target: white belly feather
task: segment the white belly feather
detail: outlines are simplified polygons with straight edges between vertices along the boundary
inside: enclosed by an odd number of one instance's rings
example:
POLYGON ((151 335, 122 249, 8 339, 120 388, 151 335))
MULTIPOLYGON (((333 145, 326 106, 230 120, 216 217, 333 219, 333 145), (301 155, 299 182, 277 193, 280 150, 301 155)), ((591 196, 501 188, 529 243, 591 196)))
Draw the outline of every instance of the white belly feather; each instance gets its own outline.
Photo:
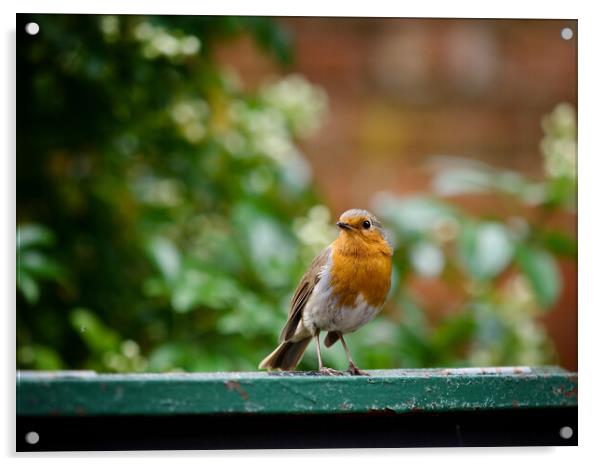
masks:
POLYGON ((320 272, 320 278, 303 311, 303 316, 300 326, 297 333, 307 333, 313 334, 316 330, 325 331, 339 331, 343 333, 351 333, 368 322, 380 311, 381 307, 375 307, 368 304, 363 296, 359 293, 353 306, 340 306, 333 294, 329 279, 330 259, 320 272))

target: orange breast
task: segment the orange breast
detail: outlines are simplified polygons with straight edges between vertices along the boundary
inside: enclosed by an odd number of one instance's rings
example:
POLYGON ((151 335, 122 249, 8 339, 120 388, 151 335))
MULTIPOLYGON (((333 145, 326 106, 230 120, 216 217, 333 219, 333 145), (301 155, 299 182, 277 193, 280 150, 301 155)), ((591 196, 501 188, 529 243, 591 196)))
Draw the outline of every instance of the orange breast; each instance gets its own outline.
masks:
POLYGON ((375 307, 379 307, 383 305, 390 287, 391 273, 391 250, 386 242, 370 244, 339 238, 333 244, 332 267, 330 273, 330 284, 341 305, 353 307, 359 294, 363 295, 368 304, 375 307))

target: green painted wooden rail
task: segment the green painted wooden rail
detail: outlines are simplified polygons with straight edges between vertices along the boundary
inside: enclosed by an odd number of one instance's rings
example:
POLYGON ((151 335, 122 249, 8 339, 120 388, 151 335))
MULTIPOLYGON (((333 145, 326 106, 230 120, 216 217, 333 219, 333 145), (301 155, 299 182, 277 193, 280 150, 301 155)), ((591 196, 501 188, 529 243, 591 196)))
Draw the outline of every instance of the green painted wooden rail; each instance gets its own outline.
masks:
POLYGON ((272 373, 183 373, 161 374, 97 374, 93 372, 17 372, 17 416, 48 416, 137 415, 170 416, 184 414, 331 414, 354 413, 439 413, 463 411, 577 407, 577 374, 555 367, 503 367, 499 368, 379 370, 370 371, 370 376, 324 376, 306 372, 272 373))

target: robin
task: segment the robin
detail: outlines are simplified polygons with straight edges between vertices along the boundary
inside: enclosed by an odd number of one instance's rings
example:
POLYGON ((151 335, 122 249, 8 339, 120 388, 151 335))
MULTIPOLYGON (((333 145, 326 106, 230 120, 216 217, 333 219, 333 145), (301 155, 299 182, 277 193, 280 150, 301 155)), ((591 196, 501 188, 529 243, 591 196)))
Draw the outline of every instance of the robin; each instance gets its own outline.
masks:
POLYGON ((341 372, 324 366, 322 362, 319 337, 321 331, 328 332, 324 340, 325 347, 330 347, 340 339, 349 362, 349 372, 354 375, 368 375, 355 366, 343 335, 354 331, 368 322, 381 310, 390 289, 392 262, 392 250, 385 237, 380 223, 376 217, 366 210, 352 209, 343 213, 336 224, 340 230, 338 238, 318 254, 299 283, 292 299, 287 321, 281 333, 279 346, 260 363, 259 369, 271 369, 292 370, 296 367, 311 339, 315 338, 320 373, 328 375, 341 375, 341 372))

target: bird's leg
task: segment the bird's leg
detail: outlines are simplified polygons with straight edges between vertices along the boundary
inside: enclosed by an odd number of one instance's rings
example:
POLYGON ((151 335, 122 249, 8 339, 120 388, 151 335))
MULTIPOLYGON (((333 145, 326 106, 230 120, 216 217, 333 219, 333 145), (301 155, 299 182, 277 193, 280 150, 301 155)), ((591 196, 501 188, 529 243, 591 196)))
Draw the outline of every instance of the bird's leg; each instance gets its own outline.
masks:
POLYGON ((316 339, 317 354, 319 365, 319 371, 321 374, 328 375, 342 375, 344 374, 340 371, 339 371, 323 366, 321 355, 321 351, 319 337, 319 332, 316 332, 315 336, 314 334, 315 341, 316 339))
POLYGON ((350 352, 344 339, 342 333, 339 334, 341 342, 344 348, 347 358, 349 362, 349 367, 348 371, 353 375, 368 375, 370 374, 364 371, 363 371, 356 367, 351 357, 350 352))

